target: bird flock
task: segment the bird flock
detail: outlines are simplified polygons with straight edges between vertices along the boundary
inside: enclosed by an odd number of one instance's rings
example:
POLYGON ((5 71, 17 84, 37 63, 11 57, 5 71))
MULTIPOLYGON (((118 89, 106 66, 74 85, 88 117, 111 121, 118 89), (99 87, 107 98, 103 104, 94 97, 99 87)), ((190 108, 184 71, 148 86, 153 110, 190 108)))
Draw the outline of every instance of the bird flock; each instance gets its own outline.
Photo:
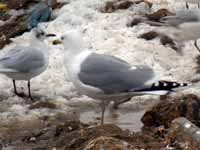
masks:
MULTIPOLYGON (((12 79, 15 94, 19 96, 23 96, 17 91, 16 80, 23 80, 27 81, 28 91, 28 95, 32 101, 33 99, 31 92, 30 81, 34 77, 38 76, 47 69, 49 57, 48 52, 48 46, 43 42, 47 38, 56 37, 64 46, 64 53, 63 58, 65 67, 71 81, 74 85, 77 91, 84 95, 100 101, 102 110, 101 119, 101 124, 104 124, 104 115, 106 107, 112 100, 114 104, 115 109, 121 104, 128 101, 134 96, 149 95, 165 95, 177 91, 181 87, 187 87, 188 83, 181 83, 174 81, 168 81, 158 78, 154 71, 151 67, 143 65, 132 65, 121 59, 114 56, 95 53, 95 50, 88 49, 83 38, 84 32, 78 29, 74 29, 65 33, 61 36, 54 33, 47 33, 39 27, 37 27, 31 30, 30 42, 29 46, 24 46, 18 45, 8 51, 0 60, 0 73, 3 74, 12 79)), ((187 8, 186 10, 177 11, 175 15, 169 16, 165 16, 160 19, 160 22, 166 25, 159 30, 160 32, 172 35, 176 42, 180 45, 185 42, 191 40, 195 40, 195 45, 199 51, 200 50, 197 45, 197 40, 200 36, 198 28, 200 27, 200 9, 191 9, 188 7, 188 3, 195 2, 199 4, 199 1, 185 0, 187 8)), ((35 26, 33 23, 30 27, 35 26)))

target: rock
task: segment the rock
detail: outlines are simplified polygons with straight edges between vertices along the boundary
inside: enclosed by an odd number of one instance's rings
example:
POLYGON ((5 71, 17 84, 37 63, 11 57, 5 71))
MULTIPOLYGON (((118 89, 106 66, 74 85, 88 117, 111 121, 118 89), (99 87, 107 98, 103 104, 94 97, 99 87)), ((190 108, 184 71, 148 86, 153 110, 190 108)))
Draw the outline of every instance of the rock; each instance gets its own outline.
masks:
POLYGON ((187 95, 181 96, 176 98, 172 98, 168 97, 169 98, 160 101, 160 103, 159 103, 150 110, 145 113, 142 119, 143 124, 144 122, 144 127, 157 127, 163 125, 167 128, 169 128, 171 124, 172 120, 176 119, 174 118, 185 117, 193 123, 199 127, 200 125, 200 112, 199 114, 200 108, 200 98, 195 95, 189 94, 187 95))

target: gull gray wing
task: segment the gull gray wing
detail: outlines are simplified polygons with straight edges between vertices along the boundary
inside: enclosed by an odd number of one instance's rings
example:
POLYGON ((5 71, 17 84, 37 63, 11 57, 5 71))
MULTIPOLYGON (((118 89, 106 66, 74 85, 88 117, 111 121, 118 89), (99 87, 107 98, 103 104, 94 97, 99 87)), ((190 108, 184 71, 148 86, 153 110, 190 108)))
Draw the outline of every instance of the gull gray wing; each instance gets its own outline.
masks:
POLYGON ((176 12, 176 15, 172 16, 166 16, 161 18, 160 21, 161 22, 171 26, 177 26, 183 23, 190 22, 196 22, 200 20, 200 10, 195 9, 195 10, 179 11, 176 12))
POLYGON ((4 57, 0 59, 0 63, 1 69, 0 67, 0 72, 8 71, 17 72, 30 72, 35 69, 40 68, 45 62, 44 58, 43 53, 36 49, 29 47, 19 47, 19 46, 10 50, 4 57))
POLYGON ((80 71, 78 75, 80 80, 85 84, 91 86, 101 89, 104 93, 108 94, 112 94, 126 92, 137 90, 148 87, 144 84, 153 78, 154 78, 154 73, 152 69, 146 66, 131 66, 127 63, 118 58, 106 55, 94 54, 92 54, 86 58, 82 63, 80 71))

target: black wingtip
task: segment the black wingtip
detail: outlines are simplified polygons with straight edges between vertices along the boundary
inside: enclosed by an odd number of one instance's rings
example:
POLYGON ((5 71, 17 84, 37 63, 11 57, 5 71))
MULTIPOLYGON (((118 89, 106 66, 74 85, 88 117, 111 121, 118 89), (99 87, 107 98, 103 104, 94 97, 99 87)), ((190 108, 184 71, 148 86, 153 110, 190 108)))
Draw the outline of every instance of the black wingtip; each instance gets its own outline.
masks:
POLYGON ((165 81, 161 80, 162 81, 158 81, 158 83, 156 83, 152 84, 152 87, 150 87, 156 90, 166 90, 171 91, 176 88, 188 86, 188 83, 181 83, 169 81, 165 81))
POLYGON ((137 90, 138 91, 166 91, 173 92, 174 90, 174 89, 182 87, 188 86, 188 83, 182 83, 167 81, 162 80, 160 81, 159 81, 155 83, 154 82, 150 88, 149 88, 137 90))

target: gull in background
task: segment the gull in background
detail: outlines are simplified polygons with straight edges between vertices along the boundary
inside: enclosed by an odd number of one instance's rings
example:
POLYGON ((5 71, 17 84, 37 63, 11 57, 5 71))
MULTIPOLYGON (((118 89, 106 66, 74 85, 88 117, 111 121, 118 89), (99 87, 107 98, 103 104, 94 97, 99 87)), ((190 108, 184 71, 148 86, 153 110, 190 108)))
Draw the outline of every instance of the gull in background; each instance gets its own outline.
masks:
POLYGON ((1 58, 0 59, 0 72, 13 80, 14 91, 16 95, 20 96, 20 95, 17 91, 15 80, 24 80, 28 81, 28 87, 29 97, 32 99, 30 87, 30 80, 34 77, 38 76, 40 74, 44 71, 45 71, 48 65, 48 49, 46 45, 45 45, 43 41, 46 37, 55 36, 52 34, 47 34, 39 28, 36 28, 31 31, 30 44, 29 46, 22 46, 18 45, 15 47, 11 49, 1 58))
POLYGON ((190 40, 195 40, 194 45, 200 53, 200 49, 197 44, 197 39, 200 38, 200 9, 193 9, 191 10, 181 10, 176 12, 176 15, 162 17, 160 20, 160 22, 168 26, 163 28, 162 28, 157 31, 166 34, 175 40, 180 51, 183 46, 183 43, 190 40))
POLYGON ((185 83, 179 83, 175 82, 163 81, 156 80, 155 75, 153 71, 150 67, 142 65, 137 65, 133 66, 122 60, 116 57, 107 55, 99 54, 93 52, 84 47, 84 42, 81 35, 78 31, 72 29, 72 31, 61 36, 61 40, 64 45, 64 63, 68 73, 69 77, 75 86, 78 91, 82 94, 86 95, 94 99, 101 100, 101 106, 102 110, 101 119, 101 125, 104 121, 104 114, 106 105, 111 101, 118 102, 117 104, 124 102, 134 96, 138 96, 148 94, 164 95, 170 92, 175 88, 176 88, 188 85, 185 83))

